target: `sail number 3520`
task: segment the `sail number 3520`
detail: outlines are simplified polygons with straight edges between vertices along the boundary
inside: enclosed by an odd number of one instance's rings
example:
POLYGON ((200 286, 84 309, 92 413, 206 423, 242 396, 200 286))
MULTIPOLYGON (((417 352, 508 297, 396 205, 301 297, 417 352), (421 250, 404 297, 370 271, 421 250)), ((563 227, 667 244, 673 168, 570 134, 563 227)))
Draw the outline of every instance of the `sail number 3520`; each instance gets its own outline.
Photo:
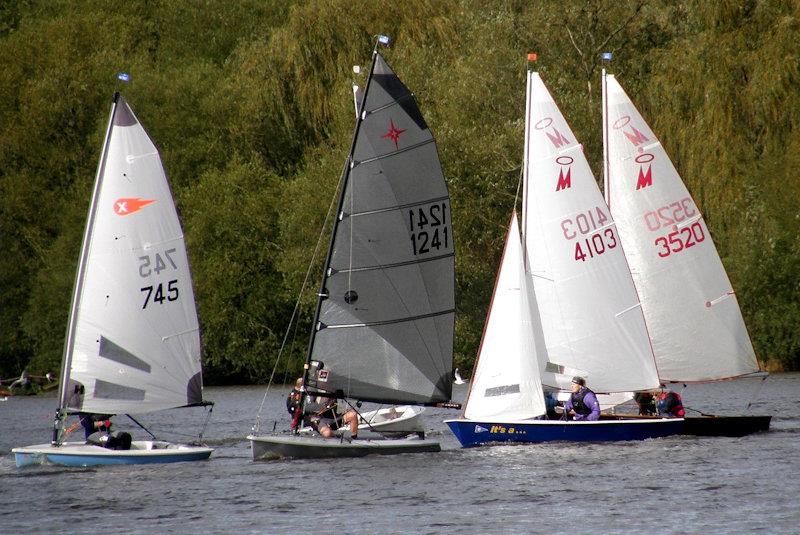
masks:
MULTIPOLYGON (((154 275, 158 276, 165 271, 177 271, 178 267, 172 256, 176 253, 175 247, 162 252, 157 252, 139 257, 139 275, 143 278, 148 278, 154 275)), ((162 304, 166 302, 176 301, 179 297, 178 280, 174 279, 165 282, 157 282, 139 289, 144 295, 144 300, 142 309, 146 309, 148 305, 153 303, 162 304)))
POLYGON ((413 254, 418 255, 450 248, 452 239, 450 225, 448 219, 448 205, 444 201, 423 207, 415 207, 408 210, 408 214, 411 233, 411 241, 413 254))

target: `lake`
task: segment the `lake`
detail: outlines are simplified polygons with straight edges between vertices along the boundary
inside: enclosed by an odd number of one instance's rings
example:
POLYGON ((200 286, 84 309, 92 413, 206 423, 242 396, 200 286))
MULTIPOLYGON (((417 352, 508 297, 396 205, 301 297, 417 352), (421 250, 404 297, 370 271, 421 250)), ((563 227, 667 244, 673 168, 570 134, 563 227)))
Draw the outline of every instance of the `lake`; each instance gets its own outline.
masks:
MULTIPOLYGON (((800 532, 800 373, 770 375, 749 412, 774 415, 771 432, 739 438, 674 437, 638 442, 591 444, 557 443, 463 449, 441 420, 454 416, 456 411, 428 408, 424 414, 429 437, 441 440, 443 452, 355 459, 251 462, 248 435, 263 401, 262 429, 289 426, 284 401, 290 387, 273 388, 265 397, 265 387, 206 387, 206 398, 216 402, 204 440, 217 448, 209 461, 172 464, 71 469, 48 466, 17 469, 10 448, 49 441, 55 397, 14 397, 0 403, 0 533, 175 533, 278 534, 303 533, 426 534, 565 533, 796 533, 800 532)), ((683 394, 686 407, 721 413, 742 412, 757 390, 754 381, 690 386, 683 394)), ((187 441, 200 430, 206 415, 203 408, 170 411, 138 418, 160 438, 187 441)), ((116 416, 116 427, 144 440, 147 436, 123 416, 116 416)), ((459 385, 453 398, 462 401, 467 387, 459 385)))

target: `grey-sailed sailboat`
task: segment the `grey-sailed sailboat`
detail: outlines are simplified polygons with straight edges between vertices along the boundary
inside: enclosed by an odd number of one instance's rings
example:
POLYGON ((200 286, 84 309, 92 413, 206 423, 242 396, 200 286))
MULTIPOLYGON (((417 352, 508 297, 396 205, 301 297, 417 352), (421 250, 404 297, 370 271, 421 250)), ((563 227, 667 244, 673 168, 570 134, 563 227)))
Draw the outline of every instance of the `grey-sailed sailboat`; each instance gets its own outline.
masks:
MULTIPOLYGON (((412 95, 378 51, 378 43, 388 44, 388 39, 380 35, 362 97, 356 99, 358 110, 351 148, 345 164, 335 220, 321 284, 302 381, 302 407, 310 407, 312 398, 358 401, 348 406, 357 412, 361 401, 411 406, 435 405, 450 402, 453 381, 452 358, 455 309, 455 264, 450 200, 437 152, 435 141, 412 95)), ((440 451, 440 444, 420 433, 398 438, 374 434, 373 438, 353 440, 346 434, 329 438, 299 433, 297 429, 282 433, 261 434, 258 421, 250 437, 253 459, 339 457, 440 451)))

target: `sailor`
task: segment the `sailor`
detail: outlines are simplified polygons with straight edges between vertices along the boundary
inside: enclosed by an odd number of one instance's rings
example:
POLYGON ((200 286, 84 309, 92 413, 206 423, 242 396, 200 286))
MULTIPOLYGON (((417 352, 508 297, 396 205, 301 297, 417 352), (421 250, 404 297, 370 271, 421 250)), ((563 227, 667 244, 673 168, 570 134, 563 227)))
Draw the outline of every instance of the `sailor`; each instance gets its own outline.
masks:
POLYGON ((130 434, 126 432, 111 432, 111 415, 88 413, 78 413, 79 420, 84 429, 85 433, 86 443, 111 449, 118 450, 129 450, 131 446, 132 438, 130 434))
POLYGON ((683 418, 685 415, 685 411, 682 402, 681 396, 676 392, 668 390, 663 390, 658 396, 656 405, 659 416, 667 418, 683 418))
POLYGON ((351 439, 357 439, 358 427, 358 415, 354 410, 350 409, 346 411, 343 415, 339 415, 337 411, 337 399, 321 396, 316 398, 316 403, 308 405, 306 409, 311 411, 309 422, 312 428, 325 438, 330 438, 334 436, 334 431, 346 424, 350 427, 351 439))
POLYGON ((111 424, 110 415, 106 415, 89 413, 79 413, 78 416, 79 420, 85 431, 85 438, 88 440, 90 436, 97 432, 106 433, 110 432, 111 424))
POLYGON ((576 376, 573 377, 571 387, 572 393, 569 399, 564 406, 565 415, 572 414, 575 421, 594 421, 599 419, 600 415, 600 407, 594 392, 589 389, 585 386, 586 383, 584 378, 576 376))
POLYGON ((637 404, 639 408, 639 415, 646 416, 652 416, 656 414, 656 405, 655 398, 652 392, 646 391, 641 392, 636 392, 634 395, 634 400, 637 404))
POLYGON ((290 416, 292 418, 291 429, 295 429, 300 422, 302 399, 302 388, 303 380, 301 376, 296 381, 294 388, 290 392, 286 400, 286 406, 290 416))

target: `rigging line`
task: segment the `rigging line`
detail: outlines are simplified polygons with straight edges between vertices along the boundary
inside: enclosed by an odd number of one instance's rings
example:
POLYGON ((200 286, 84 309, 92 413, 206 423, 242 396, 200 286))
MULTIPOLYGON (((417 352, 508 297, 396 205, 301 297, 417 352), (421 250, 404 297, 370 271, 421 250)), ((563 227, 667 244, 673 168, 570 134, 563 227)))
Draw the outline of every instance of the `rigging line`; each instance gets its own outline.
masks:
POLYGON ((146 432, 155 440, 157 440, 156 436, 152 433, 143 425, 137 420, 129 414, 126 414, 127 417, 142 429, 146 432))
POLYGON ((337 193, 341 186, 345 175, 340 175, 340 179, 335 190, 320 232, 312 257, 299 293, 288 325, 274 365, 272 370, 265 394, 260 405, 253 431, 257 431, 259 427, 261 414, 266 401, 267 397, 290 332, 291 328, 299 309, 301 298, 306 287, 316 258, 323 240, 325 229, 330 219, 334 204, 338 197, 337 193))

